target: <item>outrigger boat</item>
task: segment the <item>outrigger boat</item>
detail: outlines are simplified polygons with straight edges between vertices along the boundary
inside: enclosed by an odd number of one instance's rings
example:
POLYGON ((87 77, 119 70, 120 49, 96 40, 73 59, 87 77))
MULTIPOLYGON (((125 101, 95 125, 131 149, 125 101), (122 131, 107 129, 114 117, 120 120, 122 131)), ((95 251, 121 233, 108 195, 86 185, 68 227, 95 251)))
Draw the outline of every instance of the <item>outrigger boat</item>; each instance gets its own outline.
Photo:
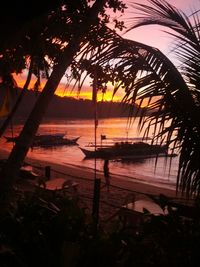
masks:
MULTIPOLYGON (((39 134, 35 136, 34 140, 40 140, 47 139, 60 138, 64 138, 65 134, 66 133, 59 133, 55 134, 39 134)), ((4 136, 4 138, 5 138, 7 142, 16 142, 18 138, 18 136, 12 137, 4 136)))
MULTIPOLYGON (((77 142, 80 137, 73 138, 71 139, 63 137, 66 135, 64 134, 42 134, 40 135, 36 135, 33 142, 32 147, 39 147, 37 146, 45 147, 49 147, 67 145, 78 145, 77 142)), ((14 137, 9 137, 3 136, 6 138, 7 142, 15 142, 17 141, 19 137, 18 136, 14 137)))
POLYGON ((120 158, 124 158, 128 157, 129 159, 132 158, 136 158, 134 159, 141 158, 139 159, 145 158, 149 158, 155 156, 160 156, 160 155, 164 156, 168 156, 168 149, 166 145, 153 145, 143 142, 127 143, 129 142, 121 142, 119 143, 115 143, 114 145, 105 147, 99 147, 98 146, 96 150, 90 150, 83 148, 79 147, 85 156, 85 158, 103 158, 103 159, 107 158, 112 159, 120 158))

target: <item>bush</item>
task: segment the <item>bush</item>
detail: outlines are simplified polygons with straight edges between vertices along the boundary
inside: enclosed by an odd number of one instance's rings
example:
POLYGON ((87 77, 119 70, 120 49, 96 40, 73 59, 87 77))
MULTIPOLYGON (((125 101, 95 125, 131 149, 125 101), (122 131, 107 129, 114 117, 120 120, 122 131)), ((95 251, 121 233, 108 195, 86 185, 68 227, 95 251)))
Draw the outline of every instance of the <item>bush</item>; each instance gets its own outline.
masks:
POLYGON ((97 231, 90 217, 86 216, 84 209, 80 208, 76 202, 63 195, 56 192, 50 193, 44 190, 31 193, 20 194, 16 201, 10 204, 10 208, 7 214, 0 222, 0 266, 5 267, 41 267, 64 267, 68 266, 85 267, 93 266, 102 267, 110 266, 123 267, 134 266, 138 267, 147 266, 194 266, 195 262, 198 262, 198 255, 200 244, 200 224, 199 215, 194 218, 185 218, 176 211, 170 210, 168 216, 147 216, 147 220, 136 228, 128 224, 123 224, 119 219, 112 223, 111 227, 100 226, 97 231))

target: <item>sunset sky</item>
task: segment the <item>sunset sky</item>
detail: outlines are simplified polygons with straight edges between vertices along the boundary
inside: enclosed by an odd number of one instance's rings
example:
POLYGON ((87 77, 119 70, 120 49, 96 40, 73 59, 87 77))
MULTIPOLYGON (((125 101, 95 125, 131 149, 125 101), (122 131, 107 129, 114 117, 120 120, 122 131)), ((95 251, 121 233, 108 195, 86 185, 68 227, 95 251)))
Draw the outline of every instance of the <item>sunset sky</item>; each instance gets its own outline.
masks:
MULTIPOLYGON (((126 38, 144 43, 158 48, 165 54, 173 60, 174 60, 170 51, 170 43, 172 43, 172 39, 162 31, 164 29, 157 26, 145 26, 147 27, 142 27, 138 29, 133 30, 125 34, 121 33, 124 38, 126 38)), ((200 4, 200 0, 168 0, 169 3, 174 5, 179 8, 187 14, 191 14, 200 4)), ((131 6, 131 3, 135 2, 140 3, 148 3, 148 0, 135 0, 137 1, 124 0, 128 7, 125 11, 124 16, 120 18, 124 21, 126 26, 129 27, 131 23, 131 18, 135 15, 133 14, 134 10, 131 6)), ((63 78, 58 89, 57 89, 56 93, 60 95, 60 96, 64 96, 77 97, 77 89, 71 90, 71 88, 66 88, 66 82, 64 78, 63 78)), ((79 96, 81 98, 91 98, 91 93, 92 89, 88 81, 83 87, 79 96)), ((16 78, 19 87, 23 87, 24 83, 24 75, 18 75, 16 78)), ((112 87, 110 87, 103 99, 111 100, 112 96, 112 87)), ((116 101, 120 100, 123 92, 119 92, 114 99, 116 101)), ((99 100, 103 97, 102 96, 98 96, 99 100)), ((30 87, 32 88, 34 81, 30 87)))

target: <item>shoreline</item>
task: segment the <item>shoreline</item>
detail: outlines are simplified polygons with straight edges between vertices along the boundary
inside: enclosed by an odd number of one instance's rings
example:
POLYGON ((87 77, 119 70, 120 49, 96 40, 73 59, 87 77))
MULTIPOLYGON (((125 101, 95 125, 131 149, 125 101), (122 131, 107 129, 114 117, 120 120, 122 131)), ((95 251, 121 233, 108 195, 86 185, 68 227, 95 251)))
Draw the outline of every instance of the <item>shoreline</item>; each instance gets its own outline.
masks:
MULTIPOLYGON (((170 198, 179 198, 175 191, 171 189, 160 187, 146 183, 136 179, 128 180, 120 175, 113 175, 112 173, 110 183, 111 183, 109 193, 107 190, 106 186, 101 189, 100 194, 100 217, 106 220, 114 214, 124 205, 126 205, 136 199, 145 199, 149 195, 159 196, 161 194, 166 196, 170 198)), ((45 166, 51 166, 51 176, 50 181, 56 178, 60 178, 77 183, 77 191, 82 203, 91 211, 92 207, 92 203, 94 184, 94 171, 92 169, 65 163, 53 163, 50 161, 26 157, 25 162, 33 166, 33 171, 43 176, 45 175, 45 166)), ((96 177, 101 179, 101 185, 105 185, 105 179, 101 171, 96 171, 96 177)), ((3 149, 0 149, 0 158, 8 158, 9 152, 3 149)))
MULTIPOLYGON (((167 196, 171 197, 175 197, 175 190, 169 188, 165 188, 161 186, 149 183, 144 180, 135 178, 134 177, 132 178, 128 176, 119 175, 113 174, 111 172, 111 184, 115 185, 117 184, 122 185, 126 189, 131 189, 136 192, 144 194, 147 193, 151 193, 157 195, 161 193, 166 195, 167 196)), ((94 178, 94 171, 92 168, 86 167, 65 163, 56 163, 49 160, 42 160, 34 158, 27 156, 25 160, 25 161, 31 165, 35 165, 44 170, 45 166, 51 166, 52 172, 56 171, 64 173, 66 174, 62 174, 68 177, 81 178, 91 179, 91 182, 94 178)), ((98 178, 100 178, 104 183, 104 179, 103 172, 98 170, 96 171, 98 178)), ((9 152, 4 150, 3 151, 3 155, 7 154, 8 157, 9 152)), ((0 158, 2 153, 2 149, 0 149, 0 158)))

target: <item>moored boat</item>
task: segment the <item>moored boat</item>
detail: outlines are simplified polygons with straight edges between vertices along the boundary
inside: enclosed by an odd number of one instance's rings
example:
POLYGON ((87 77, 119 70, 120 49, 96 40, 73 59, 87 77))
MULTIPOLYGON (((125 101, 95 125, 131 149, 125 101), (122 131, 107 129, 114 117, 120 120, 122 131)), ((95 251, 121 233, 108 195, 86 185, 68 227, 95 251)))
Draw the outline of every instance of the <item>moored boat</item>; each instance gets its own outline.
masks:
MULTIPOLYGON (((40 135, 36 135, 33 142, 32 147, 39 147, 37 146, 45 147, 49 147, 67 145, 78 145, 77 142, 80 137, 72 138, 73 139, 65 138, 65 134, 42 134, 40 135)), ((18 140, 18 136, 16 137, 9 137, 3 136, 6 138, 7 142, 15 142, 18 140)))
MULTIPOLYGON (((39 134, 34 137, 34 141, 41 140, 56 139, 54 138, 58 139, 56 138, 60 139, 58 138, 64 138, 65 134, 66 133, 58 133, 54 134, 39 134)), ((6 140, 6 142, 16 142, 19 137, 17 136, 11 136, 13 137, 8 136, 4 136, 4 137, 6 140)))
POLYGON ((95 158, 93 157, 100 158, 123 158, 127 157, 140 158, 146 158, 159 155, 168 155, 168 150, 166 145, 153 145, 143 142, 127 143, 129 142, 123 142, 119 143, 115 143, 113 146, 107 147, 97 147, 96 150, 90 150, 83 148, 79 147, 84 154, 86 158, 95 158))
POLYGON ((35 146, 48 147, 58 146, 69 145, 67 146, 74 145, 78 145, 78 143, 77 142, 80 137, 75 137, 77 138, 68 139, 70 138, 59 138, 52 140, 43 140, 36 142, 34 142, 34 146, 37 147, 35 146))

